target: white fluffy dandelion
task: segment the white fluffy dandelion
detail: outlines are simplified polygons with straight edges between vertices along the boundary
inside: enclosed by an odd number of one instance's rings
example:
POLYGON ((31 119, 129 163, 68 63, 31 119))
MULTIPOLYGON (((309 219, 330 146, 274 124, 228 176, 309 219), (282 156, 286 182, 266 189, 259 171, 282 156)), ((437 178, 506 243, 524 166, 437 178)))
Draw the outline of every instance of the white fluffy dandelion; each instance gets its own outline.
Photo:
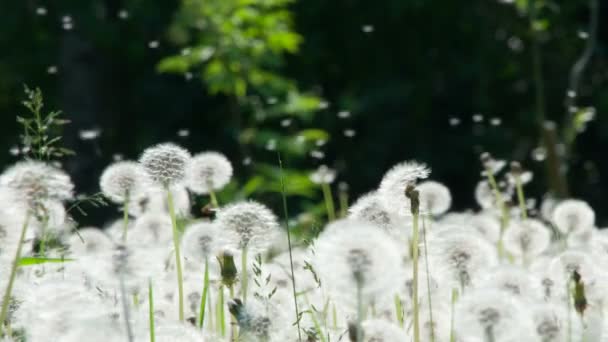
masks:
POLYGON ((310 179, 313 183, 318 184, 329 184, 333 183, 336 177, 336 171, 330 168, 325 165, 320 165, 315 171, 310 174, 310 179))
POLYGON ((216 152, 204 152, 193 156, 188 163, 186 170, 186 184, 189 189, 195 193, 200 194, 207 194, 214 191, 220 190, 228 184, 233 174, 233 168, 231 163, 223 154, 216 152))
POLYGON ((121 203, 130 198, 139 198, 144 195, 149 185, 148 176, 140 164, 129 161, 120 161, 112 164, 105 169, 100 179, 100 187, 102 192, 107 198, 116 203, 121 203))
POLYGON ((352 220, 369 222, 378 226, 390 233, 395 233, 402 225, 403 220, 393 213, 388 211, 379 197, 375 192, 374 192, 361 196, 348 210, 348 218, 352 220))
POLYGON ((570 200, 565 200, 556 205, 553 211, 552 220, 557 229, 562 233, 567 234, 594 226, 595 222, 595 213, 591 207, 585 202, 580 200, 568 199, 570 200))
POLYGON ((418 180, 427 178, 430 173, 430 169, 424 164, 413 161, 406 161, 393 166, 383 177, 378 190, 378 194, 383 202, 385 207, 390 210, 405 215, 410 215, 410 202, 405 195, 405 191, 408 185, 415 185, 418 180))
POLYGON ((420 183, 417 187, 417 189, 420 193, 420 198, 421 210, 429 213, 432 215, 440 215, 448 211, 451 205, 452 201, 450 190, 444 185, 438 182, 432 181, 426 181, 420 183))
POLYGON ((184 179, 186 172, 186 167, 191 157, 189 152, 183 148, 171 143, 163 143, 146 149, 141 156, 139 161, 153 181, 165 187, 180 182, 184 179))
POLYGON ((391 301, 402 283, 403 275, 400 269, 401 261, 401 255, 395 242, 385 233, 369 223, 352 221, 347 229, 329 229, 321 234, 315 244, 315 269, 318 273, 324 288, 334 300, 352 309, 356 307, 357 299, 357 290, 360 286, 363 302, 367 305, 373 302, 391 301))
POLYGON ((198 222, 187 226, 182 238, 182 250, 187 261, 201 265, 207 260, 214 257, 218 252, 218 240, 221 232, 214 223, 204 222, 198 222))
POLYGON ((522 257, 525 259, 533 258, 541 254, 549 247, 551 238, 551 231, 541 222, 534 219, 526 219, 528 220, 511 222, 509 228, 505 231, 503 239, 505 250, 515 256, 522 257))
POLYGON ((73 185, 69 176, 62 170, 43 162, 33 161, 24 161, 16 164, 7 169, 0 177, 0 186, 5 186, 13 189, 24 197, 30 203, 39 202, 46 199, 62 201, 73 199, 73 185))
POLYGON ((253 201, 232 204, 222 208, 218 211, 215 223, 221 231, 221 239, 220 243, 224 248, 239 249, 246 249, 252 252, 261 252, 266 250, 271 245, 275 235, 279 233, 279 226, 277 218, 272 211, 263 204, 253 201))

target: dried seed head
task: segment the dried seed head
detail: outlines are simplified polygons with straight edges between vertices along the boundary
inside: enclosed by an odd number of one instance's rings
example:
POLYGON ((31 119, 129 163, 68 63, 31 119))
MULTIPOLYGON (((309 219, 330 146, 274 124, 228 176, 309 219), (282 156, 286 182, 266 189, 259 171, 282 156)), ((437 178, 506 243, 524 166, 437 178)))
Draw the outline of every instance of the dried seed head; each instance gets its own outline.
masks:
POLYGON ((8 187, 14 190, 22 196, 30 205, 39 204, 45 200, 52 200, 65 201, 73 198, 73 189, 74 187, 70 178, 64 171, 48 164, 36 161, 24 161, 16 164, 7 169, 0 177, 0 186, 8 187))
POLYGON ((420 193, 421 209, 425 212, 435 215, 440 215, 448 211, 451 205, 452 199, 449 189, 444 185, 438 182, 432 181, 421 182, 417 187, 417 188, 420 193))
POLYGON ((406 216, 411 213, 410 200, 406 197, 404 192, 408 185, 415 185, 418 180, 427 178, 430 172, 426 165, 413 161, 399 163, 391 168, 384 176, 378 189, 378 193, 385 207, 390 211, 406 216))
POLYGON ((180 182, 184 179, 186 171, 186 167, 190 159, 190 153, 186 150, 172 143, 163 143, 149 148, 144 151, 139 161, 153 181, 165 187, 180 182))
POLYGON ((141 165, 135 162, 125 161, 121 161, 112 164, 105 169, 100 179, 100 189, 107 198, 116 203, 121 203, 125 201, 127 197, 137 199, 144 195, 149 184, 148 177, 141 165))
POLYGON ((255 253, 264 251, 271 245, 275 237, 280 231, 278 222, 276 217, 272 211, 261 203, 249 201, 229 205, 220 209, 217 214, 215 223, 221 231, 221 240, 220 244, 226 248, 237 249, 246 249, 251 252, 255 253))
POLYGON ((223 154, 215 152, 203 152, 192 157, 186 169, 186 183, 189 189, 195 193, 200 194, 207 194, 212 191, 221 190, 230 180, 233 174, 233 169, 231 163, 223 154))
POLYGON ((552 220, 558 230, 563 233, 567 234, 587 228, 591 227, 595 225, 595 213, 591 207, 585 202, 580 200, 568 199, 570 200, 565 200, 556 205, 553 211, 552 220))

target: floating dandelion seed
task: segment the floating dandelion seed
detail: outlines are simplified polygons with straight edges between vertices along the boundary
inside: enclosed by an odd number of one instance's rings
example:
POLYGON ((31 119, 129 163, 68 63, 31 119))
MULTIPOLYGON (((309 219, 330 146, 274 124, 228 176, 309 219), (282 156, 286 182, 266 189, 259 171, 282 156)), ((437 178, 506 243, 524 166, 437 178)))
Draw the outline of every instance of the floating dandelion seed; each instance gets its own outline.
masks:
POLYGON ((216 152, 204 152, 196 155, 191 158, 186 169, 186 184, 189 189, 195 193, 200 194, 206 194, 216 190, 220 190, 230 182, 233 173, 233 169, 231 163, 223 154, 216 152))
POLYGON ((44 7, 38 7, 36 10, 36 14, 40 16, 45 16, 47 13, 47 9, 44 7))
POLYGON ((343 132, 343 133, 345 137, 349 137, 350 138, 355 136, 356 135, 356 131, 353 129, 345 129, 343 132))
POLYGON ((282 127, 287 127, 291 126, 292 122, 293 122, 292 119, 285 119, 281 120, 281 123, 280 123, 282 127))
POLYGON ((546 149, 543 147, 536 147, 532 152, 532 159, 538 162, 541 162, 545 160, 546 158, 546 149))
POLYGON ((47 73, 53 75, 53 74, 57 74, 58 70, 58 67, 54 65, 52 65, 47 68, 47 73))
POLYGON ((348 111, 340 111, 337 113, 337 117, 341 119, 345 119, 350 117, 351 115, 352 114, 348 111))
POLYGON ((497 117, 493 117, 495 118, 491 118, 490 123, 493 126, 500 126, 502 123, 502 119, 501 119, 497 117))
POLYGON ((316 159, 324 159, 325 157, 325 153, 319 150, 313 150, 310 152, 310 156, 316 159))
POLYGON ((365 33, 370 33, 374 32, 374 26, 372 25, 363 25, 362 27, 362 31, 365 33))
POLYGON ((160 44, 159 41, 155 40, 151 40, 153 41, 148 42, 148 46, 150 49, 154 49, 158 48, 160 44))
POLYGON ((101 134, 101 129, 97 128, 93 128, 95 129, 81 130, 79 132, 79 136, 81 140, 94 140, 98 138, 101 134))
POLYGON ((449 119, 449 122, 450 126, 458 126, 461 122, 461 120, 459 118, 453 117, 449 119))
POLYGON ((180 129, 177 133, 178 136, 181 137, 188 137, 190 135, 190 131, 187 129, 180 129))
POLYGON ((478 123, 479 123, 483 122, 484 118, 485 117, 481 114, 474 114, 472 117, 473 122, 478 123))
POLYGON ((121 9, 118 13, 117 15, 119 19, 125 20, 129 18, 129 12, 126 10, 125 9, 121 9))

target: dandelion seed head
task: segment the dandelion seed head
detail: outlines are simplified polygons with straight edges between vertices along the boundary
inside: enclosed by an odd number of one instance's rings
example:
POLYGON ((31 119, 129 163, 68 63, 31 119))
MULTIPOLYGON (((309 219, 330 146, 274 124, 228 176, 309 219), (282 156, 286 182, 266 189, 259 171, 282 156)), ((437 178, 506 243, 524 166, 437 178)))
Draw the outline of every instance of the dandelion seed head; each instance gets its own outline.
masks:
POLYGON ((174 184, 181 182, 185 176, 187 166, 190 160, 190 153, 186 150, 172 143, 163 143, 149 148, 144 151, 139 161, 153 181, 165 187, 174 184))
POLYGON ((505 249, 513 255, 528 258, 533 258, 541 254, 549 247, 551 238, 551 231, 541 222, 534 219, 526 219, 528 220, 511 222, 507 230, 505 230, 503 239, 505 249))
POLYGON ((451 193, 447 187, 439 182, 431 181, 423 181, 417 187, 417 189, 420 193, 421 210, 429 213, 433 215, 441 215, 448 211, 451 205, 452 201, 451 193))
POLYGON ((186 169, 186 184, 190 190, 198 194, 207 194, 212 191, 221 189, 228 184, 233 174, 232 164, 223 154, 215 152, 203 152, 192 157, 186 169))
MULTIPOLYGON (((193 325, 177 322, 173 322, 167 321, 160 324, 156 327, 155 336, 155 341, 160 342, 172 342, 176 341, 185 342, 199 342, 204 340, 204 336, 202 332, 198 329, 196 329, 193 325)), ((143 338, 149 338, 144 335, 143 338)))
POLYGON ((167 246, 172 240, 172 223, 170 217, 165 213, 149 212, 137 218, 133 228, 128 234, 128 239, 130 244, 140 245, 147 246, 145 245, 167 246))
POLYGON ((332 298, 348 307, 354 308, 357 288, 360 285, 365 302, 379 303, 383 301, 392 301, 392 296, 403 282, 403 274, 398 266, 401 262, 401 255, 394 241, 385 233, 369 223, 344 220, 343 224, 344 228, 328 229, 322 233, 316 241, 315 246, 314 265, 324 287, 332 298))
POLYGON ((217 241, 222 231, 219 231, 214 223, 204 222, 199 222, 188 225, 186 228, 182 238, 182 247, 185 258, 191 261, 199 264, 203 264, 205 260, 212 260, 218 251, 217 241))
POLYGON ((537 279, 525 269, 517 266, 502 265, 484 273, 476 287, 482 289, 495 289, 509 295, 522 298, 522 300, 541 300, 543 297, 542 290, 540 286, 541 282, 537 279))
POLYGON ((253 201, 232 204, 222 208, 218 211, 215 223, 221 231, 221 243, 225 248, 238 249, 246 249, 254 253, 266 250, 279 232, 279 226, 277 218, 272 211, 263 204, 253 201))
POLYGON ((325 165, 320 165, 315 171, 310 174, 310 180, 315 184, 329 184, 333 183, 336 177, 336 171, 330 168, 325 165))
POLYGON ((408 185, 415 185, 418 180, 427 178, 430 173, 430 169, 424 164, 413 161, 406 161, 393 166, 384 176, 381 182, 378 190, 378 194, 382 200, 386 208, 402 215, 410 215, 410 202, 405 195, 405 191, 408 185))
POLYGON ((587 228, 591 227, 595 225, 595 213, 591 207, 584 201, 572 199, 568 199, 561 202, 556 205, 553 211, 552 217, 552 221, 557 229, 562 233, 567 234, 587 228))
POLYGON ((391 212, 387 211, 384 207, 383 203, 376 193, 372 192, 362 196, 348 209, 348 218, 357 221, 362 221, 371 223, 381 228, 390 233, 393 233, 401 227, 402 227, 401 220, 398 216, 391 212))
MULTIPOLYGON (((160 212, 169 213, 166 190, 159 186, 152 184, 147 190, 145 194, 137 198, 130 196, 130 202, 128 206, 129 212, 132 215, 138 217, 147 212, 160 212)), ((185 217, 190 216, 190 200, 188 192, 184 186, 180 185, 175 185, 170 187, 170 190, 173 198, 174 208, 177 215, 185 217)))
POLYGON ((100 180, 100 187, 102 192, 107 198, 116 203, 122 203, 129 198, 137 199, 145 195, 149 184, 148 176, 145 171, 139 163, 128 161, 114 162, 106 168, 102 174, 100 180))
POLYGON ((371 319, 362 322, 363 336, 363 341, 368 342, 379 342, 402 341, 411 341, 411 336, 407 332, 394 324, 382 319, 371 319))
POLYGON ((83 256, 89 256, 103 253, 107 253, 111 251, 113 247, 113 243, 107 235, 99 229, 94 227, 86 227, 78 230, 78 232, 71 235, 68 240, 69 252, 76 257, 83 256))
POLYGON ((74 187, 70 178, 64 171, 48 164, 36 161, 25 161, 17 163, 10 167, 0 175, 0 186, 4 186, 14 190, 25 198, 28 203, 33 203, 48 200, 66 201, 73 198, 73 189, 74 187))

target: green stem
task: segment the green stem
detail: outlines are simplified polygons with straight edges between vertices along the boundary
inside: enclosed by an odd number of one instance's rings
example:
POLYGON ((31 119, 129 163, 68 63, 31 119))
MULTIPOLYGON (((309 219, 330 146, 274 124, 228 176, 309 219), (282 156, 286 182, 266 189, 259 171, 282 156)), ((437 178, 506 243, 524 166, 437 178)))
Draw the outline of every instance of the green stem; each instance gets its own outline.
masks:
POLYGON ((363 309, 362 286, 361 282, 357 280, 357 323, 356 338, 356 342, 361 342, 363 341, 363 337, 362 324, 364 314, 363 309))
POLYGON ((129 195, 127 191, 123 205, 123 233, 122 238, 123 242, 126 246, 127 240, 127 234, 129 222, 129 195))
POLYGON ((243 299, 243 303, 246 304, 247 300, 248 290, 248 285, 247 252, 247 247, 244 247, 242 251, 241 260, 241 291, 243 299))
POLYGON ((39 253, 42 258, 46 257, 45 256, 46 248, 47 236, 47 232, 49 219, 48 214, 45 214, 43 219, 41 233, 41 237, 39 249, 39 253))
POLYGON ((458 292, 456 288, 452 288, 451 301, 451 306, 450 311, 451 309, 450 328, 450 342, 456 342, 454 326, 454 321, 455 305, 458 299, 458 292))
POLYGON ((166 187, 167 195, 167 200, 172 224, 173 236, 173 240, 175 252, 177 276, 178 293, 179 305, 179 320, 184 322, 184 306, 183 281, 181 259, 180 249, 179 242, 179 235, 173 200, 173 197, 169 187, 166 187))
POLYGON ((155 325, 154 310, 153 289, 151 280, 149 280, 149 322, 150 338, 150 342, 155 342, 155 325))
POLYGON ((430 327, 430 332, 431 342, 435 342, 434 330, 434 326, 433 313, 432 304, 431 289, 430 278, 428 258, 428 251, 426 237, 426 232, 425 217, 423 214, 422 218, 423 230, 423 239, 425 259, 426 280, 427 286, 428 305, 429 311, 430 327))
POLYGON ((332 300, 332 328, 335 330, 337 330, 337 311, 335 303, 332 300))
POLYGON ((219 295, 217 306, 217 315, 218 315, 216 323, 219 327, 219 331, 222 337, 225 337, 226 333, 225 324, 224 301, 224 294, 223 285, 219 285, 219 295))
POLYGON ((209 283, 209 272, 208 259, 206 256, 205 260, 204 283, 203 290, 201 298, 200 309, 199 323, 198 325, 201 330, 203 330, 204 326, 205 313, 206 309, 206 305, 208 293, 209 283))
POLYGON ((21 233, 14 259, 13 261, 8 283, 4 294, 2 304, 2 308, 0 312, 0 338, 3 333, 3 327, 8 317, 8 312, 12 290, 14 283, 19 264, 19 260, 21 256, 22 247, 26 234, 29 223, 31 213, 28 211, 25 218, 21 231, 21 233))
POLYGON ((521 214, 522 219, 525 220, 527 219, 527 210, 526 206, 525 199, 522 182, 521 181, 521 177, 519 174, 515 174, 515 179, 517 195, 520 208, 521 214))
POLYGON ((281 187, 282 201, 284 214, 284 218, 287 236, 289 255, 291 277, 292 283, 292 289, 296 319, 296 323, 298 334, 298 341, 301 342, 300 316, 299 311, 297 298, 296 285, 296 280, 294 270, 292 251, 291 235, 289 222, 289 218, 286 195, 284 179, 283 174, 283 168, 280 153, 278 153, 278 158, 280 174, 281 187))
POLYGON ((309 308, 308 312, 309 312, 314 327, 317 332, 317 333, 321 340, 321 342, 327 342, 327 340, 324 335, 319 322, 316 316, 315 312, 316 312, 311 306, 307 295, 305 295, 305 301, 309 308))
MULTIPOLYGON (((124 276, 124 268, 120 268, 122 269, 119 275, 121 298, 122 304, 126 330, 127 334, 127 338, 129 342, 132 342, 134 339, 130 319, 130 315, 129 306, 127 298, 127 293, 125 285, 124 276)), ((136 294, 134 294, 134 298, 137 298, 136 294)))
POLYGON ((340 191, 339 194, 339 202, 340 208, 339 213, 341 218, 343 218, 347 216, 348 206, 348 193, 345 191, 340 191))
POLYGON ((418 268, 419 246, 419 232, 418 225, 419 213, 413 213, 413 226, 412 247, 413 269, 412 295, 413 309, 413 322, 414 342, 420 342, 419 320, 418 293, 418 268))
POLYGON ((396 294, 394 299, 395 303, 396 318, 399 325, 402 329, 404 326, 404 314, 402 305, 400 297, 396 294))
POLYGON ((333 197, 331 191, 330 185, 326 183, 321 183, 325 203, 329 222, 330 221, 334 221, 336 219, 336 215, 334 205, 333 197))
MULTIPOLYGON (((231 334, 230 340, 235 342, 238 340, 237 331, 237 326, 236 317, 231 314, 230 316, 231 334)), ((230 298, 234 298, 234 286, 230 284, 229 288, 229 292, 230 298)))
POLYGON ((488 167, 486 167, 486 173, 488 181, 495 196, 497 204, 501 212, 500 228, 500 232, 499 239, 497 245, 498 253, 500 258, 504 257, 503 239, 504 231, 508 225, 509 215, 507 207, 496 181, 491 169, 488 167))
POLYGON ((219 208, 219 203, 217 199, 216 195, 213 189, 209 188, 209 194, 212 206, 215 208, 219 208))

